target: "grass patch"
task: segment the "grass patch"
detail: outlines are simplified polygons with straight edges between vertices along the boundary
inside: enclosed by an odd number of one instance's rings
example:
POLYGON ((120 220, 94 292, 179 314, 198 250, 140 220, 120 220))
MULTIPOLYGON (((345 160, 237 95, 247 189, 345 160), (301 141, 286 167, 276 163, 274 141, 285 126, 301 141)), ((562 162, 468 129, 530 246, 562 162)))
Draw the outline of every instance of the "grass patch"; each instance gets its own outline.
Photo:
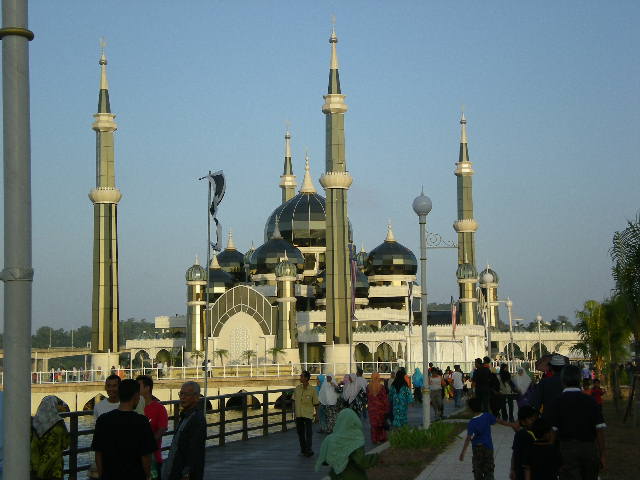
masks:
POLYGON ((393 430, 389 436, 389 442, 392 447, 407 449, 418 449, 430 447, 431 448, 440 449, 447 444, 450 437, 454 429, 454 425, 449 423, 437 422, 430 425, 429 429, 426 430, 411 426, 406 426, 393 430))
POLYGON ((608 394, 603 406, 603 414, 607 427, 605 431, 606 451, 606 469, 600 474, 600 478, 605 480, 638 478, 638 473, 640 469, 640 435, 640 428, 634 425, 634 418, 630 418, 623 424, 623 419, 628 392, 624 392, 624 401, 621 401, 617 413, 613 402, 608 394))
POLYGON ((390 447, 381 453, 379 463, 373 468, 367 471, 369 480, 412 480, 450 444, 455 440, 459 433, 466 429, 466 423, 451 423, 435 422, 427 431, 412 427, 405 427, 394 430, 389 434, 390 447))

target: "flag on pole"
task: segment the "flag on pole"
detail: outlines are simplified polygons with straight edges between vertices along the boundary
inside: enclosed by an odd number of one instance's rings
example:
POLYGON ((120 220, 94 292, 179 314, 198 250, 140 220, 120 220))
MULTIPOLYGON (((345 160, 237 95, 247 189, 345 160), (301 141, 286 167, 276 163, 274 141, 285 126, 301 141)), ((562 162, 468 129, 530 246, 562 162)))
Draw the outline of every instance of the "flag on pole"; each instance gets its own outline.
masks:
POLYGON ((215 223, 216 227, 216 243, 211 242, 211 247, 216 251, 221 251, 221 244, 222 228, 220 223, 217 218, 217 213, 218 207, 224 196, 226 188, 225 178, 222 170, 214 172, 210 172, 207 177, 211 194, 211 204, 209 208, 209 212, 215 223))
POLYGON ((457 303, 454 303, 453 298, 452 296, 451 299, 451 308, 452 322, 453 336, 455 339, 455 334, 457 323, 457 303))

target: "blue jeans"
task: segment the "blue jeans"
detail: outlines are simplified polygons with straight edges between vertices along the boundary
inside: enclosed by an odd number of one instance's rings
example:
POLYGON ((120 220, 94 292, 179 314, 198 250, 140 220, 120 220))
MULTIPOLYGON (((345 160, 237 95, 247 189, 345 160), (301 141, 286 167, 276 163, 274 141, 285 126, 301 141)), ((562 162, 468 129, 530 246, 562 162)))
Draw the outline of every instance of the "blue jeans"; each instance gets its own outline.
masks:
POLYGON ((460 408, 461 406, 461 399, 463 391, 462 389, 455 389, 454 394, 454 404, 455 408, 460 408))

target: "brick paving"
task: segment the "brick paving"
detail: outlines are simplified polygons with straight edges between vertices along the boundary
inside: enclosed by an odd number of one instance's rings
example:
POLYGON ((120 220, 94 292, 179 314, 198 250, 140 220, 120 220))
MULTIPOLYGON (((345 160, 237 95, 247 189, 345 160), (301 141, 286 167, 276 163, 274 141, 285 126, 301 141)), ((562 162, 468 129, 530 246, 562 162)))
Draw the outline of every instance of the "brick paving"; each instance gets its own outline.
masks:
MULTIPOLYGON (((293 424, 289 431, 271 434, 266 437, 252 438, 246 441, 238 441, 227 444, 223 447, 213 447, 207 449, 206 456, 205 479, 216 480, 235 480, 239 478, 250 478, 256 474, 255 480, 265 480, 286 478, 311 480, 324 478, 328 472, 326 468, 316 473, 314 469, 316 456, 308 458, 299 456, 299 443, 293 424)), ((420 425, 422 417, 421 405, 411 405, 409 411, 409 424, 420 425)), ((314 424, 313 447, 314 451, 318 452, 325 435, 317 432, 318 426, 314 424)), ((363 421, 367 450, 372 448, 369 430, 369 424, 367 420, 363 421)), ((445 406, 445 414, 449 415, 453 410, 453 401, 446 401, 445 406)))

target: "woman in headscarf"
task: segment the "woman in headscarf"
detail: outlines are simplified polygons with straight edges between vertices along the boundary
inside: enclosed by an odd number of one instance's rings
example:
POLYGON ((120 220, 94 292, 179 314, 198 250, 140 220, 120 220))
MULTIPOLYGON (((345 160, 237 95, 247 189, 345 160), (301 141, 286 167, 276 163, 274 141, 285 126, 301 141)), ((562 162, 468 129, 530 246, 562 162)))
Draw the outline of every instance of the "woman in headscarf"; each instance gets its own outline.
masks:
MULTIPOLYGON (((326 410, 321 402, 318 408, 318 419, 320 426, 320 433, 325 433, 326 429, 326 410)), ((319 395, 321 389, 326 377, 322 374, 318 374, 316 378, 316 389, 319 395)))
POLYGON ((69 435, 65 424, 58 411, 59 402, 57 397, 51 395, 43 398, 32 421, 31 446, 31 468, 32 478, 39 480, 57 480, 63 478, 63 451, 69 447, 69 435))
POLYGON ((396 373, 394 380, 390 388, 389 396, 389 400, 391 404, 393 413, 393 418, 392 425, 395 427, 400 427, 408 423, 407 414, 408 406, 411 402, 413 397, 412 393, 405 380, 406 372, 404 368, 400 368, 396 373))
POLYGON ((338 415, 333 433, 325 438, 321 446, 315 468, 317 472, 322 465, 328 465, 330 469, 329 475, 331 479, 348 480, 367 480, 366 469, 376 465, 378 458, 377 454, 366 455, 364 448, 365 443, 361 419, 352 409, 344 409, 338 415))
POLYGON ((342 396, 345 405, 349 408, 353 410, 359 415, 361 414, 366 404, 366 393, 360 387, 354 374, 345 375, 342 396))
POLYGON ((532 382, 529 376, 523 368, 519 368, 517 374, 512 379, 515 386, 518 394, 517 401, 518 407, 522 407, 525 402, 525 396, 532 382))
POLYGON ((327 375, 325 380, 322 384, 319 394, 319 399, 321 406, 325 413, 325 424, 321 424, 321 432, 332 433, 335 424, 336 418, 338 412, 337 407, 337 403, 339 395, 336 390, 337 386, 333 380, 333 375, 327 375))
POLYGON ((372 442, 375 444, 382 443, 387 440, 387 432, 385 428, 385 424, 389 411, 389 403, 386 391, 381 382, 379 372, 374 372, 371 377, 371 380, 367 388, 368 402, 368 409, 370 426, 372 442))
POLYGON ((412 376, 412 381, 414 389, 414 398, 416 402, 422 403, 422 388, 424 384, 424 379, 422 374, 419 368, 415 368, 414 374, 412 376))

